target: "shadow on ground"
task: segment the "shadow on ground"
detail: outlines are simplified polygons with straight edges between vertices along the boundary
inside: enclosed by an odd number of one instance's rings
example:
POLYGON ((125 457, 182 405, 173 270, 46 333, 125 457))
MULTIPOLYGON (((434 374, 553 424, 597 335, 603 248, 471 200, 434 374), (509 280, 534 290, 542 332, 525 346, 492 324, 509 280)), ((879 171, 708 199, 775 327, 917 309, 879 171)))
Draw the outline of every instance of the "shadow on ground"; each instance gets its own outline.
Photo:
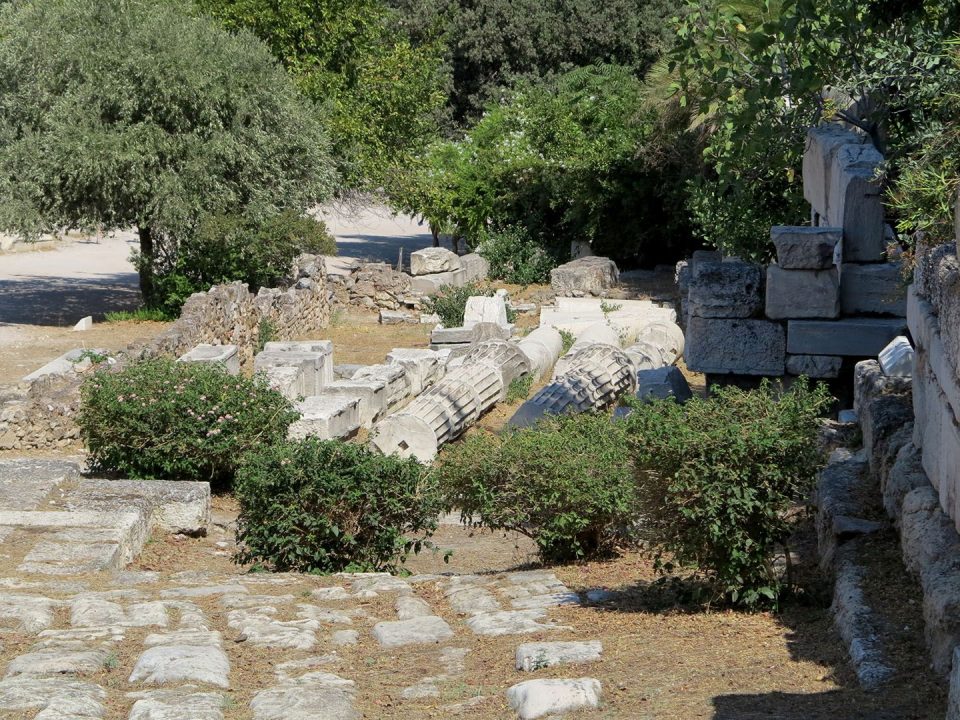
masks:
POLYGON ((81 278, 71 278, 40 276, 27 276, 14 280, 8 279, 0 280, 0 323, 63 326, 72 325, 85 316, 92 315, 95 320, 101 320, 106 312, 136 309, 140 304, 137 273, 125 273, 92 275, 81 278))
MULTIPOLYGON (((409 257, 411 252, 432 246, 432 236, 428 233, 409 235, 386 235, 358 234, 342 235, 337 237, 338 250, 340 255, 371 261, 384 262, 396 267, 401 247, 403 250, 403 261, 404 267, 409 267, 409 257)), ((449 242, 440 242, 445 247, 450 247, 449 242)))

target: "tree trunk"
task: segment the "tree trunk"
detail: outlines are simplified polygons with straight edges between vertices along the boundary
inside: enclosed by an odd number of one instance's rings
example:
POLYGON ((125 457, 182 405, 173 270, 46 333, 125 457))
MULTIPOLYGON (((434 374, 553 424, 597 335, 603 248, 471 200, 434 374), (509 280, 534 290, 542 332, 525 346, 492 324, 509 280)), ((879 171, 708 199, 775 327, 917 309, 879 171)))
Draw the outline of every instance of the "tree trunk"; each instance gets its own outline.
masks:
POLYGON ((155 251, 152 232, 149 227, 139 226, 140 253, 141 257, 139 270, 140 280, 140 287, 143 303, 149 306, 154 298, 154 271, 155 251))
POLYGON ((429 225, 432 236, 433 243, 433 247, 440 247, 439 236, 439 227, 432 222, 430 222, 429 225))

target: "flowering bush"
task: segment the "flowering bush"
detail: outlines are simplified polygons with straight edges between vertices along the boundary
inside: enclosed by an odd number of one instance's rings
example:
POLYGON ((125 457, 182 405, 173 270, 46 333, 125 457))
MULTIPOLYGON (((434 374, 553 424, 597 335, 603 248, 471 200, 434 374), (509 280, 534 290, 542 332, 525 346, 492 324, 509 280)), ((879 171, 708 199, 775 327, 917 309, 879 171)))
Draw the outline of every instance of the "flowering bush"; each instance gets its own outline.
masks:
POLYGON ((262 444, 270 444, 284 440, 289 424, 298 417, 287 400, 259 379, 252 380, 227 374, 221 367, 202 363, 177 363, 167 359, 156 359, 132 364, 117 372, 99 371, 83 385, 78 420, 82 436, 90 451, 90 463, 95 470, 116 473, 129 477, 230 482, 241 456, 247 451, 262 444))

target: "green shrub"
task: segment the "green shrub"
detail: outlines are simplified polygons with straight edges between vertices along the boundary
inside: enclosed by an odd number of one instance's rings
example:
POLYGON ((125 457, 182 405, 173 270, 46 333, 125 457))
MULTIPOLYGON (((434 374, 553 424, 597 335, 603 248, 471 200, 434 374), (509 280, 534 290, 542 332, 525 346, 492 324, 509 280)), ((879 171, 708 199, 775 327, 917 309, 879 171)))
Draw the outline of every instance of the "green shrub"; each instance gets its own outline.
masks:
POLYGON ((355 444, 311 439, 262 447, 246 456, 237 474, 235 493, 240 505, 238 540, 242 543, 238 558, 240 562, 259 561, 274 569, 319 572, 393 570, 412 552, 418 552, 423 542, 434 530, 441 503, 432 478, 418 462, 382 456, 355 444), (424 534, 413 540, 410 535, 424 534))
POLYGON ((559 330, 562 342, 561 355, 565 355, 572 347, 576 341, 576 337, 570 330, 559 330))
POLYGON ((516 531, 533 538, 544 562, 566 561, 609 552, 619 543, 629 539, 638 512, 637 489, 624 435, 607 415, 587 414, 546 419, 536 426, 498 435, 477 433, 443 451, 435 470, 444 484, 450 508, 460 508, 464 521, 491 529, 516 531))
POLYGON ((254 292, 262 287, 274 287, 287 278, 296 257, 303 253, 336 255, 335 239, 329 234, 324 223, 292 211, 286 211, 260 220, 253 220, 235 215, 217 215, 204 218, 194 235, 180 244, 176 261, 171 267, 158 270, 155 282, 157 287, 156 302, 167 314, 176 317, 187 298, 195 292, 204 292, 214 285, 243 280, 254 292))
POLYGON ((260 380, 231 376, 222 368, 204 363, 179 363, 166 359, 156 359, 132 364, 117 372, 99 371, 82 386, 78 426, 90 452, 90 461, 93 468, 130 477, 221 482, 230 482, 242 453, 253 448, 282 440, 297 414, 284 397, 260 380))
MULTIPOLYGON (((442 324, 448 328, 462 326, 464 321, 465 307, 468 299, 473 296, 494 296, 495 288, 477 283, 469 283, 461 287, 442 286, 435 295, 426 299, 424 304, 427 311, 438 315, 442 324)), ((516 318, 516 312, 508 306, 507 311, 507 321, 514 324, 516 318)))
POLYGON ((533 241, 523 227, 508 226, 502 229, 490 231, 476 250, 490 263, 490 277, 507 282, 522 285, 550 282, 550 272, 558 263, 541 245, 533 241))
MULTIPOLYGON (((664 557, 682 565, 697 567, 717 598, 749 606, 777 601, 783 584, 773 567, 772 556, 792 531, 786 513, 809 497, 821 459, 817 441, 818 421, 831 401, 824 384, 813 389, 801 378, 785 393, 767 382, 758 390, 714 389, 709 400, 695 397, 682 406, 669 400, 636 406, 626 422, 639 477, 644 531, 658 550, 658 564, 664 557)), ((671 562, 660 565, 669 571, 671 562)))

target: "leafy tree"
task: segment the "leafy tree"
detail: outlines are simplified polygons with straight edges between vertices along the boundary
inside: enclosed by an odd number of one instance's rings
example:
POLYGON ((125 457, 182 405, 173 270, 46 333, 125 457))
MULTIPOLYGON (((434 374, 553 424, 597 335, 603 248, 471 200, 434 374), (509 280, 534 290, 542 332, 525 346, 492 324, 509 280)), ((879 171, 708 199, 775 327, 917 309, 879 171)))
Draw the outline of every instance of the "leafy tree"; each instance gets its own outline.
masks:
POLYGON ((393 170, 421 151, 436 136, 438 120, 445 96, 446 78, 441 60, 442 46, 436 34, 423 34, 415 45, 395 21, 390 9, 379 0, 199 0, 200 7, 232 29, 247 28, 267 43, 275 55, 292 74, 303 93, 323 107, 329 119, 333 149, 343 176, 353 187, 378 187, 393 170))
POLYGON ((459 125, 476 119, 489 104, 502 98, 504 90, 521 81, 537 81, 579 66, 606 63, 632 66, 641 74, 672 41, 672 31, 667 21, 679 6, 678 0, 610 0, 600 3, 589 0, 393 0, 393 5, 399 9, 405 28, 415 37, 430 37, 442 28, 449 46, 448 59, 453 81, 448 103, 454 119, 459 125))
POLYGON ((0 227, 29 234, 67 227, 138 227, 141 286, 146 302, 158 303, 154 278, 175 266, 180 245, 191 237, 206 216, 239 215, 255 226, 285 210, 298 211, 331 193, 334 182, 326 135, 315 113, 300 100, 295 87, 259 41, 247 33, 230 34, 177 1, 158 3, 135 0, 48 0, 0 5, 0 185, 0 227))
POLYGON ((706 3, 688 1, 671 59, 683 97, 710 136, 705 153, 705 178, 692 186, 692 208, 700 236, 730 252, 763 259, 770 253, 768 229, 773 224, 801 222, 805 214, 801 196, 800 162, 806 130, 825 120, 842 120, 868 132, 881 150, 894 152, 909 144, 921 103, 903 102, 913 93, 926 94, 921 88, 946 65, 931 48, 958 27, 955 3, 904 3, 867 0, 851 3, 835 3, 825 0, 716 0, 706 3))
POLYGON ((696 167, 693 143, 677 142, 682 133, 664 131, 665 118, 643 110, 644 87, 630 68, 621 66, 589 66, 568 72, 548 83, 525 87, 512 94, 508 102, 492 106, 463 141, 446 143, 433 150, 423 161, 421 178, 411 184, 419 192, 399 192, 399 205, 447 222, 474 247, 512 225, 559 260, 565 257, 573 240, 591 242, 596 252, 632 262, 668 257, 690 236, 683 213, 683 183, 696 167), (426 188, 434 188, 440 201, 434 206, 426 188))

